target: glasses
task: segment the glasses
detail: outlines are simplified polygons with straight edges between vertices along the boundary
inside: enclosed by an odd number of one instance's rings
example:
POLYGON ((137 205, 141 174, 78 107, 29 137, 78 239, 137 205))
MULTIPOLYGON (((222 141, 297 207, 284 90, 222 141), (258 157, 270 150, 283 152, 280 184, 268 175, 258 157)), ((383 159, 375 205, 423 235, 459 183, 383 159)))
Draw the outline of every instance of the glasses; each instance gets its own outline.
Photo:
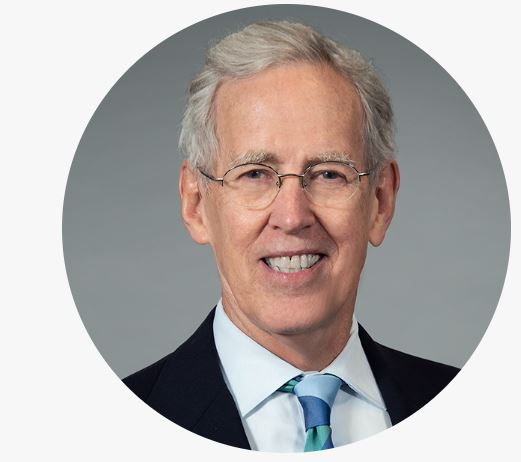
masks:
POLYGON ((200 173, 210 180, 220 182, 222 186, 230 196, 238 205, 253 209, 261 209, 270 205, 277 195, 285 178, 290 177, 295 177, 300 179, 301 186, 311 202, 317 206, 321 207, 342 208, 356 193, 363 177, 371 174, 371 170, 364 172, 359 172, 351 163, 339 161, 325 161, 308 166, 302 174, 289 173, 285 174, 280 174, 271 167, 267 165, 255 163, 247 163, 236 166, 227 171, 221 178, 214 177, 199 169, 200 173))

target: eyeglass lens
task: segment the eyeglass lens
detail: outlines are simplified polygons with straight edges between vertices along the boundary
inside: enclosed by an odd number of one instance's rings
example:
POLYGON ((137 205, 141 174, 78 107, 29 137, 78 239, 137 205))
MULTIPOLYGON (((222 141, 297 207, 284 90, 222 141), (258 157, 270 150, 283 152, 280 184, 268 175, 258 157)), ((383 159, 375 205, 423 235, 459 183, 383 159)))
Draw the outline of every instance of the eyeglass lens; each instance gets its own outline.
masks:
POLYGON ((358 172, 352 167, 347 164, 339 162, 324 162, 315 165, 305 171, 305 175, 285 174, 280 175, 270 167, 262 164, 247 164, 236 167, 227 172, 224 178, 224 186, 237 204, 251 208, 261 208, 270 204, 278 194, 279 188, 283 186, 284 181, 298 177, 301 185, 311 201, 317 206, 330 207, 342 207, 354 194, 358 188, 360 181, 358 172))

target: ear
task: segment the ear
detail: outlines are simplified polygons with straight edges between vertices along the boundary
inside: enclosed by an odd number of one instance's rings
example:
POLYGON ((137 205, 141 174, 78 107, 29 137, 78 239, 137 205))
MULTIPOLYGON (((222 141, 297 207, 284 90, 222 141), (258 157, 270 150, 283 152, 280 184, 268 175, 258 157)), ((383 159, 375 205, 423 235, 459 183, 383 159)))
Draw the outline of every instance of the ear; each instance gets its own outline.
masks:
POLYGON ((202 199, 199 182, 196 173, 192 171, 186 160, 181 165, 179 181, 179 189, 181 201, 181 212, 184 223, 193 240, 199 244, 205 244, 209 242, 208 235, 208 231, 205 223, 202 204, 202 199))
POLYGON ((379 246, 383 241, 387 230, 391 222, 394 213, 397 194, 400 183, 400 175, 397 163, 393 160, 380 171, 377 183, 374 187, 372 194, 373 205, 371 221, 371 227, 369 233, 369 240, 373 246, 379 246))

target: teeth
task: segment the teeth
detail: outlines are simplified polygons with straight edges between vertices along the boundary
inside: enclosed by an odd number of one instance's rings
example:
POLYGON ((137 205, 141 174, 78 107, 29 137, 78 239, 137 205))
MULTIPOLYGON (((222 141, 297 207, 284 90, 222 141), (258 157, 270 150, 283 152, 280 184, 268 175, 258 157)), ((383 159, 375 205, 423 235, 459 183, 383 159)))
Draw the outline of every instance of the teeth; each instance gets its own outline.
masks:
POLYGON ((303 255, 295 255, 290 257, 288 256, 281 257, 265 258, 265 262, 273 269, 277 271, 288 273, 301 271, 308 268, 312 267, 321 257, 317 254, 305 254, 303 255))

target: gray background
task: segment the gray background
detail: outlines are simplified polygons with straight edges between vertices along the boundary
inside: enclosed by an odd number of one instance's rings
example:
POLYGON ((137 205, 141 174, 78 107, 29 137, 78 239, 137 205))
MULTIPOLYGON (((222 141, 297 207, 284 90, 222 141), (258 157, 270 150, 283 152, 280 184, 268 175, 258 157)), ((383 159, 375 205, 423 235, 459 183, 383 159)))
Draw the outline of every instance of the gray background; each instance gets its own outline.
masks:
POLYGON ((286 19, 305 22, 334 39, 356 49, 375 62, 391 94, 396 115, 398 156, 402 179, 396 215, 383 246, 370 249, 358 296, 357 316, 375 339, 394 348, 461 367, 473 352, 488 326, 501 292, 507 266, 510 235, 510 223, 507 190, 499 158, 482 119, 457 83, 432 59, 400 35, 364 19, 331 9, 291 5, 281 5, 243 9, 208 19, 178 33, 151 50, 125 73, 103 100, 85 130, 72 165, 65 197, 63 216, 63 238, 65 262, 72 293, 86 329, 106 361, 121 378, 171 352, 190 335, 219 298, 219 284, 210 248, 193 244, 180 219, 177 186, 180 157, 176 147, 188 83, 203 64, 207 45, 255 20, 286 19))

